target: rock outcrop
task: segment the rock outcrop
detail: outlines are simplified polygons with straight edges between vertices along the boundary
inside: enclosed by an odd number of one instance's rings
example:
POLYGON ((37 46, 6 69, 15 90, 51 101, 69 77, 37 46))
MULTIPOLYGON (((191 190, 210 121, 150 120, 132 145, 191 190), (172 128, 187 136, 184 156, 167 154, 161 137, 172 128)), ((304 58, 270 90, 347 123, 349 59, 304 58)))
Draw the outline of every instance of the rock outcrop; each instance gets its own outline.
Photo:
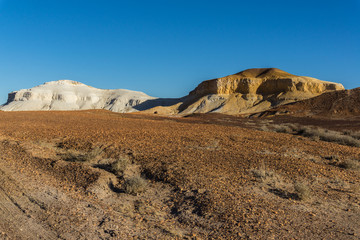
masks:
POLYGON ((121 89, 110 90, 98 89, 75 81, 67 80, 59 80, 50 82, 28 89, 24 89, 10 93, 9 94, 7 103, 0 107, 0 110, 6 111, 59 110, 73 110, 96 109, 106 109, 117 112, 130 112, 137 111, 134 107, 144 102, 156 98, 146 95, 145 93, 121 89))
POLYGON ((0 110, 9 111, 44 110, 70 110, 93 109, 105 109, 117 112, 127 112, 142 111, 146 113, 155 113, 168 115, 217 112, 227 114, 238 114, 262 112, 281 105, 315 97, 324 93, 344 89, 341 84, 323 81, 309 77, 296 76, 275 68, 256 68, 246 70, 233 75, 202 82, 187 96, 178 99, 156 98, 148 96, 144 93, 120 89, 112 90, 97 89, 78 82, 67 80, 61 80, 47 83, 33 88, 16 91, 9 94, 8 102, 2 106, 0 110))
POLYGON ((341 84, 323 81, 309 77, 296 76, 275 68, 257 68, 246 70, 233 75, 211 80, 205 81, 198 85, 189 95, 187 99, 179 109, 184 113, 194 113, 217 112, 231 114, 247 113, 263 111, 276 106, 314 97, 328 91, 343 90, 344 88, 341 84))
POLYGON ((357 88, 349 90, 334 91, 325 93, 313 98, 300 101, 296 102, 292 104, 283 105, 260 113, 252 114, 252 117, 265 117, 275 115, 289 115, 301 117, 312 117, 341 118, 348 117, 346 118, 356 117, 360 116, 360 88, 357 88))
POLYGON ((239 73, 221 78, 205 81, 200 84, 194 91, 190 92, 190 95, 202 96, 212 94, 250 94, 269 95, 290 92, 301 92, 315 94, 320 94, 326 91, 337 90, 341 90, 345 88, 340 84, 322 81, 315 78, 296 76, 275 68, 258 68, 256 69, 251 69, 243 71, 239 73))

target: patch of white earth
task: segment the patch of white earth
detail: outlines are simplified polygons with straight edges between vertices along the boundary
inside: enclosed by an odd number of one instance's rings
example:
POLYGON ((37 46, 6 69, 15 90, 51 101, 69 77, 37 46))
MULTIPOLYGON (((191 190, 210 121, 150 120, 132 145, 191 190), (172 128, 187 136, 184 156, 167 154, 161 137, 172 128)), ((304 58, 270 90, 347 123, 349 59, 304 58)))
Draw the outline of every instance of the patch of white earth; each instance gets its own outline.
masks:
POLYGON ((70 80, 59 80, 50 82, 28 89, 23 89, 9 93, 8 99, 7 103, 0 107, 0 110, 7 111, 28 111, 51 110, 74 110, 97 109, 105 109, 117 112, 132 112, 137 111, 135 107, 148 100, 157 99, 142 92, 134 91, 123 89, 105 90, 107 89, 99 89, 86 85, 82 83, 70 80))

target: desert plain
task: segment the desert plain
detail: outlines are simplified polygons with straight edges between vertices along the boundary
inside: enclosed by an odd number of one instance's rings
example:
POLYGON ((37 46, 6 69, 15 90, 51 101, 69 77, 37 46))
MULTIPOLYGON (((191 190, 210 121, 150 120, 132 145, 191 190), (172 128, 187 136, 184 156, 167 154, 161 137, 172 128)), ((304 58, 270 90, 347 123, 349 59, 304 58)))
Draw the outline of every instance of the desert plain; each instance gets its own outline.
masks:
POLYGON ((360 119, 355 116, 344 118, 314 117, 282 115, 244 117, 219 114, 192 114, 185 117, 170 117, 135 113, 129 114, 116 113, 104 110, 86 110, 82 111, 62 111, 0 112, 0 239, 360 239, 360 186, 359 170, 360 148, 354 145, 350 146, 337 142, 325 141, 318 137, 301 135, 278 126, 316 126, 334 131, 356 134, 360 127, 360 119))

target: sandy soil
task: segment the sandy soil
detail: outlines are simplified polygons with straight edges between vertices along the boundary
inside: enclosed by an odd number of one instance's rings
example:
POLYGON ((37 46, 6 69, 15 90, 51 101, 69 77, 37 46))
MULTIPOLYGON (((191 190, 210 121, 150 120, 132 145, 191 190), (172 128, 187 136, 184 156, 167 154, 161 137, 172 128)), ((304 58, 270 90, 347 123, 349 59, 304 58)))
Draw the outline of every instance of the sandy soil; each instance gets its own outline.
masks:
POLYGON ((315 141, 299 136, 255 130, 259 120, 219 115, 198 115, 181 118, 160 117, 136 114, 121 114, 105 111, 81 111, 77 112, 0 112, 0 239, 7 239, 320 239, 360 239, 360 185, 359 170, 342 167, 341 162, 349 160, 360 161, 360 149, 321 141, 315 141), (124 190, 124 181, 136 175, 141 175, 148 183, 146 191, 135 195, 127 194, 124 190), (132 162, 122 176, 113 174, 108 167, 111 162, 126 155, 132 162), (79 156, 93 152, 97 149, 101 149, 91 161, 70 161, 65 157, 68 152, 79 156))

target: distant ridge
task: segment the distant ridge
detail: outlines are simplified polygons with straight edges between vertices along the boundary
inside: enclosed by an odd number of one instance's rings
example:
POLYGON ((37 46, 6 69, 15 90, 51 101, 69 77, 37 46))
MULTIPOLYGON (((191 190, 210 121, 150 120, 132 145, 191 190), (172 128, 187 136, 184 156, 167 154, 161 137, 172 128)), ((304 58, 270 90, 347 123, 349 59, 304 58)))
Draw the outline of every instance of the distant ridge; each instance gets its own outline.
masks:
POLYGON ((252 68, 234 74, 219 78, 208 80, 201 83, 185 97, 172 99, 151 97, 144 93, 122 89, 110 90, 93 88, 82 83, 70 80, 61 80, 49 82, 29 89, 24 89, 10 93, 6 104, 2 106, 0 110, 6 111, 71 110, 94 109, 105 109, 117 112, 130 112, 141 111, 145 113, 154 113, 168 115, 185 115, 195 113, 209 113, 214 112, 228 114, 238 114, 262 112, 285 104, 315 97, 324 93, 345 89, 341 84, 323 81, 309 77, 297 76, 276 68, 252 68))
POLYGON ((134 107, 150 99, 156 99, 153 97, 149 96, 144 93, 122 89, 108 90, 98 89, 73 80, 59 80, 44 83, 44 84, 28 89, 24 89, 10 93, 9 93, 7 103, 0 108, 2 111, 28 111, 51 110, 73 110, 96 109, 105 109, 117 112, 132 112, 137 111, 134 107))

